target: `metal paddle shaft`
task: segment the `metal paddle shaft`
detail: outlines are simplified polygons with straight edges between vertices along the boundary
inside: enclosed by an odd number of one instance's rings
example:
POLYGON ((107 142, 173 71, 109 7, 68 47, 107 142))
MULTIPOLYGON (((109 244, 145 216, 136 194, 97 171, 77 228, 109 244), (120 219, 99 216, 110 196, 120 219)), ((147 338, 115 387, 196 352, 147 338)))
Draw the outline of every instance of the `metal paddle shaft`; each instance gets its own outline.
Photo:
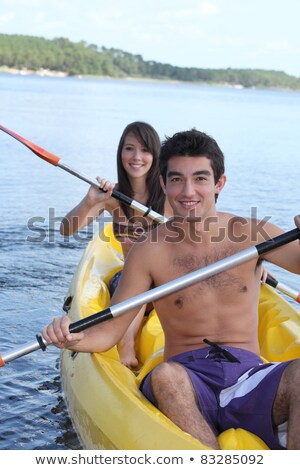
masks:
MULTIPOLYGON (((300 230, 297 228, 283 234, 254 246, 188 274, 127 300, 107 308, 88 317, 75 322, 70 325, 70 333, 76 333, 82 331, 105 321, 119 316, 130 310, 156 300, 199 282, 226 270, 233 268, 241 264, 254 259, 267 252, 277 248, 300 238, 300 230)), ((41 336, 37 335, 37 342, 23 346, 18 350, 0 356, 0 366, 4 366, 8 362, 41 348, 44 350, 47 344, 41 336)))
MULTIPOLYGON (((95 186, 102 191, 97 182, 87 177, 81 173, 67 165, 62 162, 60 158, 44 149, 29 141, 16 133, 5 127, 0 124, 0 130, 1 130, 17 140, 38 156, 52 165, 57 166, 80 179, 90 184, 95 186)), ((111 195, 116 199, 141 213, 144 216, 156 221, 160 223, 166 222, 167 218, 159 214, 150 208, 147 207, 135 200, 114 189, 111 195)))
POLYGON ((299 292, 282 282, 275 279, 271 276, 268 274, 266 281, 266 283, 276 289, 292 298, 297 302, 300 303, 300 292, 299 292))
POLYGON ((4 356, 0 355, 0 367, 1 367, 8 363, 13 361, 14 360, 24 356, 39 349, 46 350, 47 345, 48 345, 44 338, 40 335, 36 335, 36 339, 38 339, 34 342, 28 343, 24 345, 23 346, 12 350, 3 355, 4 356))
MULTIPOLYGON (((136 201, 122 193, 114 189, 111 196, 127 205, 133 209, 138 211, 144 216, 156 221, 159 223, 167 222, 165 221, 169 220, 165 217, 159 214, 153 210, 136 201)), ((105 192, 100 188, 98 183, 92 180, 83 174, 75 170, 69 166, 60 161, 57 166, 80 179, 90 184, 95 186, 102 191, 105 192)))

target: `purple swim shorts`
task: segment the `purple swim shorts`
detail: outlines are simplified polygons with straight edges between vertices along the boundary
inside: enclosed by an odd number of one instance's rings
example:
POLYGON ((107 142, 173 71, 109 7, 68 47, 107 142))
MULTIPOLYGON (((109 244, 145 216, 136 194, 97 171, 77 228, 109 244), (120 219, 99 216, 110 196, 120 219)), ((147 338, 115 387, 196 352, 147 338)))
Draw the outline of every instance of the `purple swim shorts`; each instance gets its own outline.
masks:
MULTIPOLYGON (((230 428, 242 428, 253 433, 262 439, 270 449, 286 449, 286 436, 287 422, 275 428, 272 423, 272 408, 278 386, 284 370, 291 361, 280 363, 264 363, 260 357, 249 351, 232 347, 220 347, 216 345, 182 353, 171 358, 167 362, 175 362, 183 366, 191 379, 199 404, 202 413, 216 435, 230 428)), ((156 402, 151 389, 151 371, 143 380, 140 387, 143 394, 156 406, 156 402)))

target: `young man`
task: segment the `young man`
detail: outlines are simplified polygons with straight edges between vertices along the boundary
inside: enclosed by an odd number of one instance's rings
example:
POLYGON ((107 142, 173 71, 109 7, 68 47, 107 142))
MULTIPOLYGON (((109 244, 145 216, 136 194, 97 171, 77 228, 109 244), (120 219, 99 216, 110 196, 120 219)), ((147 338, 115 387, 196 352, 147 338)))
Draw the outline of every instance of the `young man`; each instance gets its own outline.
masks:
MULTIPOLYGON (((217 434, 229 428, 241 427, 258 435, 273 449, 285 448, 300 449, 300 360, 275 364, 264 364, 260 358, 257 331, 257 311, 260 288, 261 259, 248 262, 156 301, 155 306, 165 334, 165 361, 156 367, 143 381, 141 389, 145 396, 182 429, 200 440, 209 447, 218 448, 217 434), (288 421, 287 442, 282 438, 288 421)), ((120 283, 112 300, 112 305, 146 291, 152 286, 158 286, 282 233, 281 229, 270 223, 247 219, 216 211, 216 201, 226 182, 223 154, 214 139, 196 130, 176 134, 163 143, 160 158, 161 184, 174 212, 174 219, 152 231, 133 247, 126 261, 120 283)), ((137 309, 83 332, 69 335, 69 318, 55 319, 44 331, 44 338, 58 346, 78 351, 97 352, 107 350, 118 342, 137 313, 137 309)), ((265 254, 264 259, 300 275, 300 247, 297 241, 265 254)), ((300 216, 294 219, 300 229, 300 216)))

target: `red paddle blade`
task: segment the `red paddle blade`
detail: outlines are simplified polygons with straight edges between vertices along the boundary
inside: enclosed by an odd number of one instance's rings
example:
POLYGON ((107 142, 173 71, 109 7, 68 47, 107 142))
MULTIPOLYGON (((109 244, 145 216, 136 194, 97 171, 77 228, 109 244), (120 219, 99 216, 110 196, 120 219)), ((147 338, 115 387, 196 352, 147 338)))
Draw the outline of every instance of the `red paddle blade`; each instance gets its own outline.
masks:
POLYGON ((55 166, 57 166, 60 160, 60 158, 55 155, 36 145, 29 141, 12 131, 7 128, 6 128, 0 124, 0 129, 17 140, 23 144, 39 157, 55 166))

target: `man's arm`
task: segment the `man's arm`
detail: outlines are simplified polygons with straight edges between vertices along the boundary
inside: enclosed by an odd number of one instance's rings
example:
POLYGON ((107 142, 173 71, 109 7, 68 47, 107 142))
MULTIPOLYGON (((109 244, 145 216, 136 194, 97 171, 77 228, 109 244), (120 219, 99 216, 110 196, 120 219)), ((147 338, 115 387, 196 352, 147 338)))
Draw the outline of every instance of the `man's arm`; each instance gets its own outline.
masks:
MULTIPOLYGON (((71 334, 69 332, 70 318, 66 315, 60 318, 55 318, 43 331, 43 335, 47 342, 53 344, 59 348, 66 348, 74 351, 89 352, 102 352, 109 349, 118 343, 141 308, 139 307, 117 317, 90 328, 81 333, 71 334)), ((150 288, 152 282, 148 260, 150 259, 147 244, 142 243, 133 246, 125 262, 123 271, 117 288, 110 304, 114 305, 146 291, 150 288)))

